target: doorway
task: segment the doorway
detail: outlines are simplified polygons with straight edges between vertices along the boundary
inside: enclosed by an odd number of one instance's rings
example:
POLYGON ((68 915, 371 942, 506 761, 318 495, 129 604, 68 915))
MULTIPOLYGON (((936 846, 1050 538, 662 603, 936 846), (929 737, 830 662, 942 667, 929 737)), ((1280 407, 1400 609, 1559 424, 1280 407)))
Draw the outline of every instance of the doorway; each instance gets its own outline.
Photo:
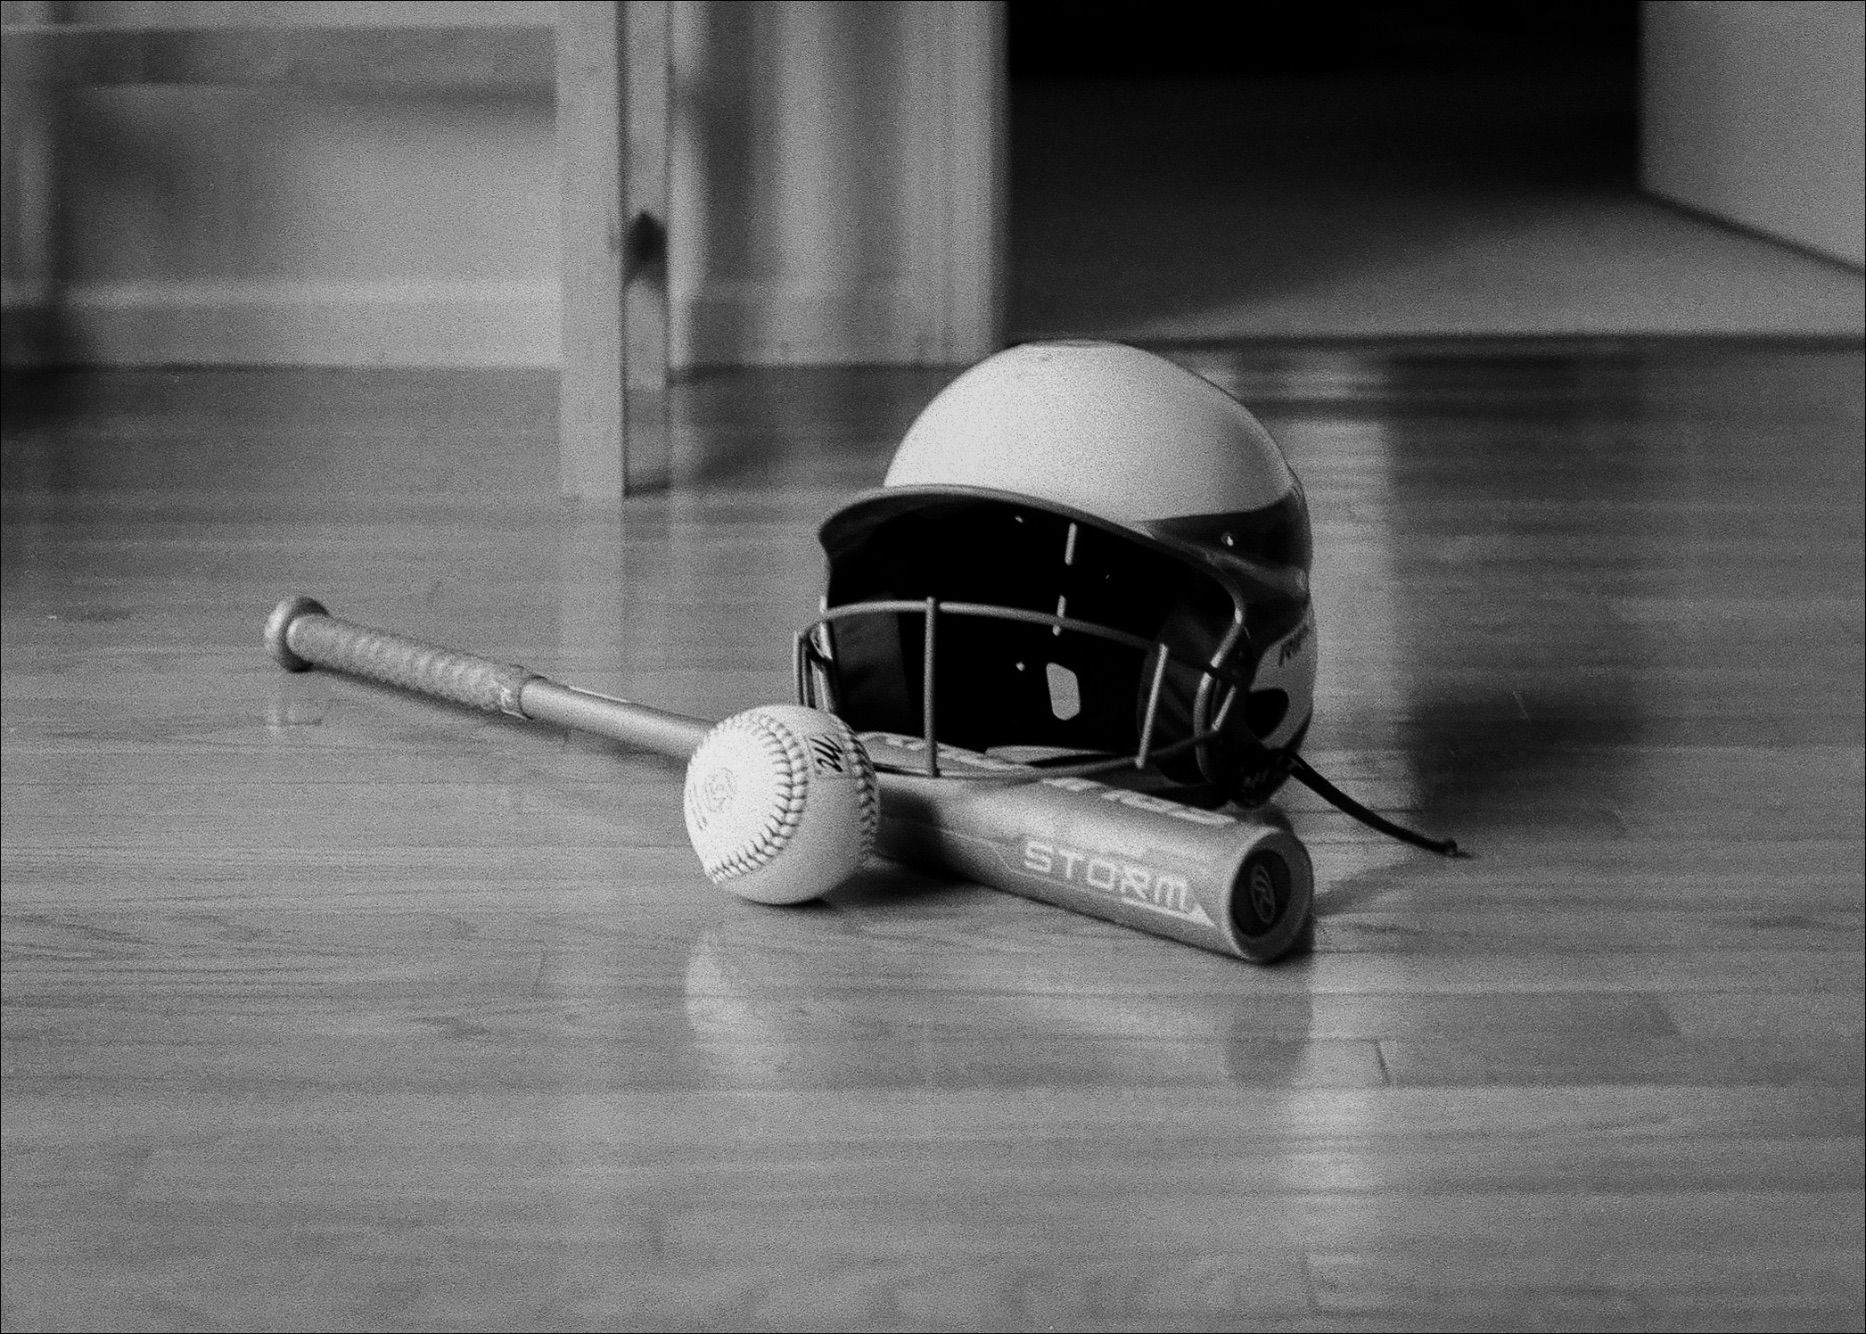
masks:
POLYGON ((1009 322, 1010 337, 1099 336, 1154 343, 1294 337, 1776 332, 1845 332, 1857 326, 1858 277, 1808 255, 1655 201, 1639 191, 1640 6, 1636 3, 1321 3, 1240 9, 1244 22, 1215 25, 1212 6, 1172 3, 1049 3, 1009 0, 1006 22, 1011 111, 1009 322))

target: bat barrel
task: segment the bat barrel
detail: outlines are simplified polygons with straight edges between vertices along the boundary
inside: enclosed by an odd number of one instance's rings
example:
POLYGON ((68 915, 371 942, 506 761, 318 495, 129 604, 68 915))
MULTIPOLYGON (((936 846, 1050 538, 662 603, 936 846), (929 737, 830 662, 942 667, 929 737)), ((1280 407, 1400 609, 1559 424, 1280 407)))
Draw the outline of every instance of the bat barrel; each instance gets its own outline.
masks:
MULTIPOLYGON (((1295 834, 1273 820, 1191 808, 1166 799, 1073 776, 1005 783, 957 778, 935 779, 899 772, 884 774, 880 851, 905 861, 939 865, 995 888, 1257 963, 1270 963, 1302 948, 1312 927, 1314 882, 1311 859, 1295 834)), ((871 750, 888 750, 884 737, 865 735, 871 750)))

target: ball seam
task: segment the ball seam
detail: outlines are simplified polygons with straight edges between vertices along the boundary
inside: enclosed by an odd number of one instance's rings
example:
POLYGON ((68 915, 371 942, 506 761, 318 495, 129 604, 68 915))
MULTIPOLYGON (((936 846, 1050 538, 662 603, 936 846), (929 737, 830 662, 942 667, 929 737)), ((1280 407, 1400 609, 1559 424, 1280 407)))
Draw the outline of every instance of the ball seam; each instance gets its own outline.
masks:
POLYGON ((720 883, 745 876, 774 860, 800 824, 807 797, 808 759, 802 745, 789 728, 771 718, 755 712, 731 717, 714 729, 716 733, 729 730, 750 732, 778 767, 779 787, 773 809, 755 835, 746 844, 702 860, 703 869, 710 879, 720 883))

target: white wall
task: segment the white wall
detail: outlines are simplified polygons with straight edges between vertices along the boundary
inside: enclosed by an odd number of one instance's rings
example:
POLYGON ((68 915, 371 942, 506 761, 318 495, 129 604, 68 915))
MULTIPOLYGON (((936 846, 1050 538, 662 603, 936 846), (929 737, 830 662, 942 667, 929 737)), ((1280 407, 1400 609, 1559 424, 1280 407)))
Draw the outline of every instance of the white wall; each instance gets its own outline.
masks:
POLYGON ((1862 147, 1866 53, 1866 4, 1836 0, 1721 0, 1715 4, 1660 0, 1642 6, 1642 182, 1648 191, 1667 199, 1854 265, 1866 264, 1862 192, 1866 187, 1862 147))
MULTIPOLYGON (((557 186, 552 103, 547 95, 353 96, 205 88, 111 88, 62 93, 45 104, 9 84, 6 99, 8 214, 0 269, 10 326, 51 303, 70 347, 96 363, 553 365, 558 361, 557 186)), ((991 349, 999 335, 1003 229, 989 182, 1003 168, 999 10, 992 2, 847 4, 826 0, 688 0, 675 6, 670 254, 672 353, 675 363, 965 362, 991 349)), ((58 6, 74 22, 179 26, 233 22, 552 24, 556 6, 543 0, 285 3, 266 0, 115 0, 58 6)), ((37 349, 8 336, 9 358, 32 357, 37 349)))
POLYGON ((994 18, 987 5, 767 1, 677 6, 674 40, 675 118, 670 286, 676 311, 672 350, 676 362, 971 361, 993 349, 1001 263, 990 184, 1004 123, 1001 60, 986 44, 994 18))
MULTIPOLYGON (((374 95, 341 98, 290 91, 126 86, 59 93, 45 121, 50 178, 43 190, 54 212, 22 224, 40 234, 8 247, 8 311, 48 298, 57 303, 71 349, 86 360, 118 364, 385 364, 428 360, 448 364, 550 364, 557 355, 555 176, 551 99, 543 96, 429 98, 374 95)), ((546 3, 166 3, 126 0, 60 6, 72 21, 105 25, 551 21, 546 3)), ((7 140, 13 149, 38 126, 17 115, 7 140)), ((12 113, 23 90, 9 86, 12 113)))

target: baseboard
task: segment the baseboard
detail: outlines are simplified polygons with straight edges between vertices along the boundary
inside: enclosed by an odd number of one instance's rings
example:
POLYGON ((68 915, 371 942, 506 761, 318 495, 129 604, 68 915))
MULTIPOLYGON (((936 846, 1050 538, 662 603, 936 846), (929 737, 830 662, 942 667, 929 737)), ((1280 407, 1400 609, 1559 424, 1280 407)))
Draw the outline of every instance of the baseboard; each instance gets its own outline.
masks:
POLYGON ((0 293, 0 308, 9 327, 4 354, 8 366, 61 365, 124 366, 556 366, 560 348, 558 291, 554 282, 359 284, 248 282, 189 285, 82 285, 60 293, 54 305, 42 293, 10 286, 0 293))
MULTIPOLYGON (((6 325, 5 366, 557 366, 562 341, 556 284, 297 284, 79 285, 50 303, 43 292, 8 285, 0 294, 6 325)), ((955 360, 948 331, 932 302, 903 279, 852 289, 838 285, 722 284, 691 295, 675 294, 670 356, 675 369, 729 366, 939 366, 955 360)))
POLYGON ((947 330, 936 306, 904 279, 852 288, 840 285, 769 282, 711 285, 700 293, 674 293, 670 356, 675 368, 753 365, 943 364, 952 360, 947 330))
MULTIPOLYGON (((279 283, 241 283, 185 286, 85 285, 63 293, 54 306, 39 293, 8 285, 0 294, 7 330, 3 359, 9 367, 60 365, 113 366, 476 366, 557 367, 561 347, 559 298, 555 283, 358 285, 279 283)), ((698 294, 675 294, 670 356, 674 368, 744 365, 944 364, 955 360, 944 323, 929 317, 930 302, 904 280, 860 288, 770 283, 718 285, 698 294)))
POLYGON ((1666 183, 1656 182, 1647 174, 1640 183, 1643 194, 1658 204, 1703 222, 1761 240, 1857 275, 1866 267, 1866 257, 1853 237, 1843 235, 1839 244, 1831 245, 1811 235, 1805 238, 1702 201, 1666 183))

